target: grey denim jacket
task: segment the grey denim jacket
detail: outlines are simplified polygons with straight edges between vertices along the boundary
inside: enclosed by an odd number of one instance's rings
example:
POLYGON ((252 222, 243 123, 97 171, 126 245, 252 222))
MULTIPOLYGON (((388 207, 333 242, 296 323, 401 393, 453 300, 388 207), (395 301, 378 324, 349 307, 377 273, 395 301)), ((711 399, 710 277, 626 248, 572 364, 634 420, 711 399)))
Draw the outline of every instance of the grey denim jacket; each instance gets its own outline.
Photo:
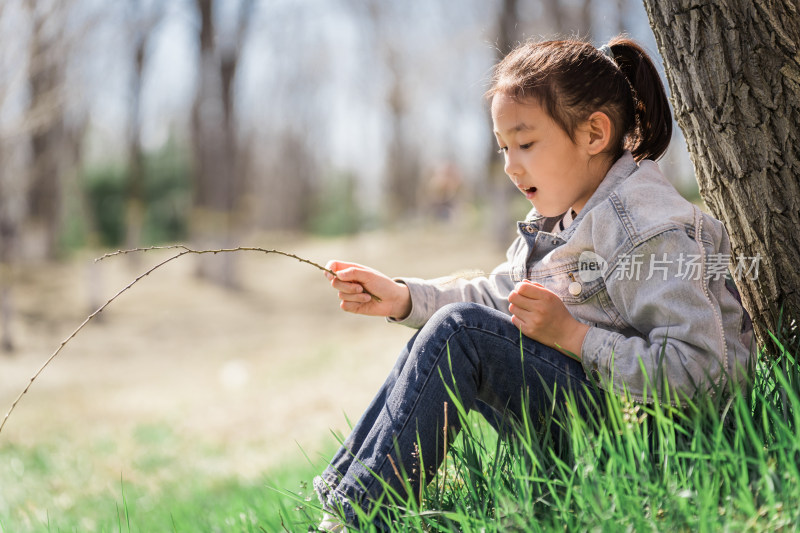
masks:
POLYGON ((533 209, 523 222, 518 222, 518 235, 507 251, 507 260, 486 276, 470 279, 448 277, 429 280, 414 278, 395 278, 409 287, 413 307, 408 317, 397 322, 419 329, 441 306, 457 302, 477 302, 509 314, 507 296, 522 278, 538 282, 558 295, 574 318, 590 326, 580 351, 585 372, 602 387, 628 396, 635 401, 651 401, 655 388, 664 399, 663 378, 667 379, 674 404, 674 391, 692 398, 699 388, 722 390, 728 379, 742 384, 750 367, 751 345, 745 325, 750 323, 730 281, 726 285, 731 249, 724 225, 683 198, 663 176, 656 162, 646 160, 637 165, 629 151, 616 161, 582 211, 566 229, 555 234, 552 230, 560 217, 546 218, 533 209))

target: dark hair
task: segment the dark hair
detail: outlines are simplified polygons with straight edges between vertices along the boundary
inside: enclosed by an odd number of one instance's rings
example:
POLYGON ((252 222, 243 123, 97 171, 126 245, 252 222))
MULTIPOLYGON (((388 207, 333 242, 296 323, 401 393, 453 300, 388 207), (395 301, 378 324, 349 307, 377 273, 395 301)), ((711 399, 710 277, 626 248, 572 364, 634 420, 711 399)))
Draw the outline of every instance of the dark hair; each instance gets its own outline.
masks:
POLYGON ((639 45, 627 38, 616 37, 607 44, 614 56, 613 60, 590 44, 582 41, 563 41, 527 42, 518 46, 496 65, 491 87, 485 96, 490 99, 497 94, 504 94, 520 101, 534 98, 573 141, 576 127, 596 111, 604 111, 611 120, 613 129, 610 147, 616 160, 628 148, 637 161, 644 159, 656 159, 663 155, 669 144, 672 132, 672 117, 663 84, 651 59, 639 45))

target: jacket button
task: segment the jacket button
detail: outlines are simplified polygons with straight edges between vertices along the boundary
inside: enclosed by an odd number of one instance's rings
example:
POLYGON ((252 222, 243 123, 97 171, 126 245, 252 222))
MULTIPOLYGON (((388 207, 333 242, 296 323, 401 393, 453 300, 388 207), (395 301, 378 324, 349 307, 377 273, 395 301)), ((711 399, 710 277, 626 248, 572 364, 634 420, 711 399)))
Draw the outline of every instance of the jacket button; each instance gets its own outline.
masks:
POLYGON ((575 281, 570 283, 568 287, 568 291, 571 295, 576 296, 578 296, 582 291, 582 286, 579 282, 575 281))
POLYGON ((526 232, 530 234, 536 233, 536 229, 531 226, 526 226, 525 229, 526 232))

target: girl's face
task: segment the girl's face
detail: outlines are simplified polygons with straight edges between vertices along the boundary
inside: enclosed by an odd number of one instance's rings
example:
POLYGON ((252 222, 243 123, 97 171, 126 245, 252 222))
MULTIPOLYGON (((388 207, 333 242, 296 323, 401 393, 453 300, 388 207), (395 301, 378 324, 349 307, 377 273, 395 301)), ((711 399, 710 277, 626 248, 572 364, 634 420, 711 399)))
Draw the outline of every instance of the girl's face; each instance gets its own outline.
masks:
POLYGON ((548 216, 559 216, 571 208, 579 213, 606 174, 594 164, 590 164, 593 155, 591 132, 584 124, 576 130, 574 143, 569 137, 535 101, 519 102, 504 94, 497 94, 493 97, 491 110, 495 135, 505 159, 505 172, 541 215, 548 216))

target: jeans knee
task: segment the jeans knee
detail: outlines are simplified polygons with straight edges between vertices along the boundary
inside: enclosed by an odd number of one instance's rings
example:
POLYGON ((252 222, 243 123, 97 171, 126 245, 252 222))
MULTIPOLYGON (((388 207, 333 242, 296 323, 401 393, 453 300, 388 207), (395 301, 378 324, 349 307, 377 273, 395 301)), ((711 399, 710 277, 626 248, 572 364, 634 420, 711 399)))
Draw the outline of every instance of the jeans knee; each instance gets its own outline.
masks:
POLYGON ((454 330, 460 327, 468 327, 476 325, 486 318, 487 314, 495 312, 493 309, 480 304, 469 302, 461 302, 446 305, 439 309, 431 318, 428 323, 435 328, 448 327, 454 330))
POLYGON ((465 331, 476 322, 474 317, 489 308, 473 303, 455 303, 446 305, 435 312, 420 332, 415 343, 417 357, 438 357, 439 350, 428 348, 449 344, 454 337, 465 331))

